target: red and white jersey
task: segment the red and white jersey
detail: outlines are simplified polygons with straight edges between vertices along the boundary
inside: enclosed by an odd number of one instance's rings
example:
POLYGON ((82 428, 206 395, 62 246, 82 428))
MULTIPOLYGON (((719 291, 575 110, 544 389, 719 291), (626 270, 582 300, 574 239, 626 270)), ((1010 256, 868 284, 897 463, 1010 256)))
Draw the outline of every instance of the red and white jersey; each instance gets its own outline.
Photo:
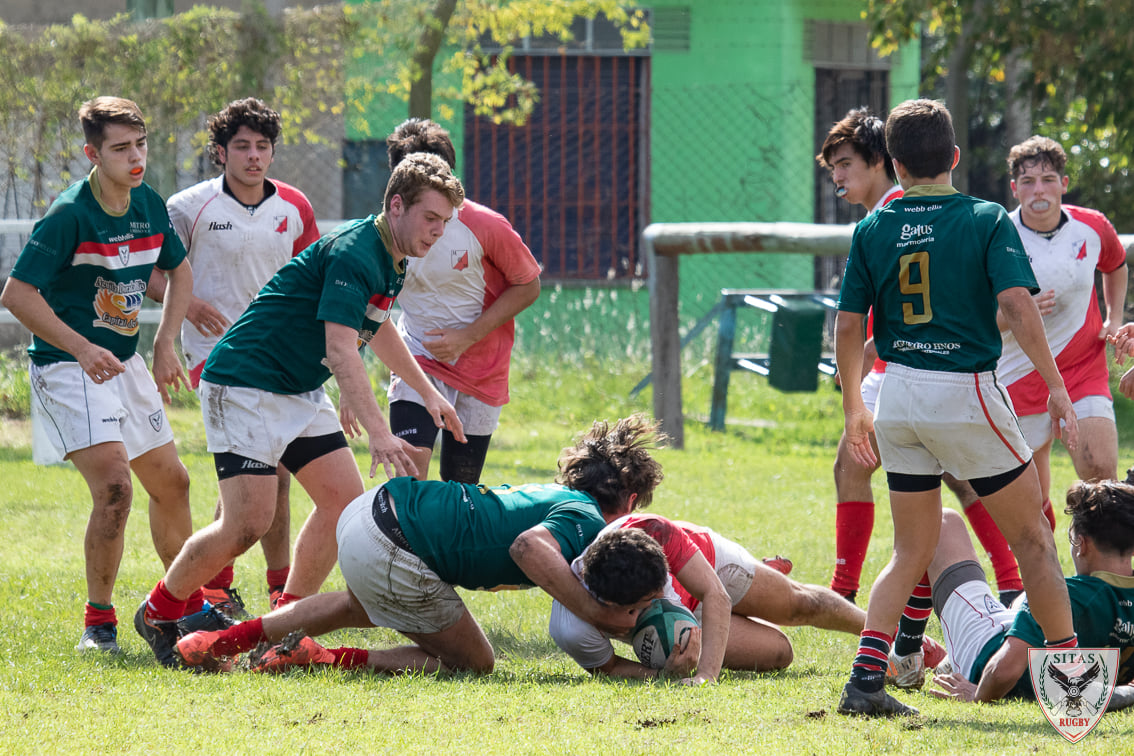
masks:
POLYGON ((455 218, 448 223, 444 233, 423 258, 407 260, 407 274, 398 302, 402 310, 397 329, 425 372, 462 392, 493 406, 501 406, 509 402, 508 375, 514 338, 514 321, 509 321, 469 348, 452 364, 434 360, 422 343, 432 338, 424 334, 432 329, 465 327, 472 323, 510 286, 529 283, 539 277, 540 267, 529 249, 505 217, 482 205, 466 200, 455 218))
MULTIPOLYGON (((882 196, 871 210, 873 212, 886 205, 891 201, 895 199, 900 198, 904 195, 904 191, 900 185, 895 185, 882 196)), ((884 373, 886 368, 886 362, 879 357, 876 357, 872 366, 871 372, 880 373, 884 373)), ((866 335, 869 340, 873 335, 873 310, 868 315, 866 335)))
MULTIPOLYGON (((313 209, 303 193, 286 183, 270 180, 277 190, 251 211, 223 190, 223 175, 175 193, 166 203, 170 218, 187 251, 194 278, 194 294, 212 305, 233 324, 260 290, 285 263, 319 238, 313 209)), ((191 372, 202 364, 221 337, 202 334, 186 319, 181 330, 182 349, 191 372)))
MULTIPOLYGON (((1047 340, 1073 402, 1090 395, 1110 396, 1105 342, 1097 337, 1103 325, 1094 285, 1095 269, 1107 274, 1125 265, 1126 253, 1111 223, 1098 211, 1064 204, 1062 208, 1068 219, 1050 239, 1026 227, 1022 222, 1019 207, 1010 214, 1019 232, 1041 291, 1054 290, 1055 304, 1053 311, 1043 317, 1047 340)), ((998 378, 1007 386, 1017 416, 1046 413, 1048 393, 1046 385, 1009 330, 1003 333, 1003 351, 997 367, 998 378)))

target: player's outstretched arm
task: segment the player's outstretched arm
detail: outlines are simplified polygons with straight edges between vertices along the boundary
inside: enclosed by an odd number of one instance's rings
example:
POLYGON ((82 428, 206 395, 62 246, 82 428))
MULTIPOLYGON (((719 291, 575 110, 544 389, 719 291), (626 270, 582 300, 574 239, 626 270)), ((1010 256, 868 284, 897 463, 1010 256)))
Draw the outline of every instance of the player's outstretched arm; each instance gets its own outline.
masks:
POLYGON ((1049 390, 1048 409, 1052 418, 1053 436, 1062 439, 1065 446, 1072 449, 1077 446, 1078 432, 1077 420, 1070 398, 1049 347, 1039 311, 1031 295, 1022 287, 1011 287, 999 293, 997 299, 1012 332, 1020 346, 1045 382, 1049 390))
POLYGON ((417 470, 410 455, 413 449, 407 442, 393 435, 377 403, 358 349, 358 330, 346 325, 324 321, 325 332, 327 364, 337 381, 340 389, 340 402, 352 411, 358 423, 366 431, 371 458, 370 477, 373 478, 380 464, 388 477, 411 475, 416 476, 417 470))
POLYGON ((521 533, 510 546, 509 553, 515 563, 535 585, 544 590, 582 620, 615 637, 620 637, 630 632, 634 627, 636 616, 618 607, 606 606, 595 600, 578 579, 563 555, 558 542, 547 528, 537 525, 521 533))
POLYGON ((694 684, 716 681, 721 671, 728 640, 728 634, 732 610, 731 600, 716 573, 702 553, 697 552, 675 576, 688 592, 702 602, 702 646, 696 676, 683 682, 694 684))
POLYGON ((462 424, 451 404, 441 396, 433 384, 424 373, 393 325, 387 322, 382 324, 370 342, 370 346, 375 355, 395 374, 403 380, 423 398, 424 405, 438 427, 448 430, 458 442, 466 443, 462 424))
POLYGON ((25 327, 39 338, 72 355, 86 374, 96 383, 102 383, 123 372, 125 368, 112 352, 92 343, 61 320, 54 312, 36 286, 9 276, 0 298, 0 304, 11 312, 25 327))
POLYGON ((990 659, 985 667, 975 693, 974 700, 980 702, 990 702, 1004 697, 1027 671, 1028 665, 1028 646, 1023 640, 1009 635, 1005 642, 990 659))
POLYGON ((166 272, 168 285, 164 293, 162 315, 154 340, 154 347, 152 371, 160 394, 167 405, 171 402, 167 387, 177 390, 182 387, 191 391, 191 386, 182 364, 176 353, 175 341, 193 295, 193 274, 189 263, 186 258, 175 268, 166 272))
POLYGON ((846 440, 852 455, 859 464, 872 468, 877 465, 877 458, 870 440, 870 435, 873 431, 873 418, 864 405, 861 395, 861 382, 863 373, 866 315, 840 310, 836 316, 836 329, 835 344, 838 373, 841 378, 846 440))

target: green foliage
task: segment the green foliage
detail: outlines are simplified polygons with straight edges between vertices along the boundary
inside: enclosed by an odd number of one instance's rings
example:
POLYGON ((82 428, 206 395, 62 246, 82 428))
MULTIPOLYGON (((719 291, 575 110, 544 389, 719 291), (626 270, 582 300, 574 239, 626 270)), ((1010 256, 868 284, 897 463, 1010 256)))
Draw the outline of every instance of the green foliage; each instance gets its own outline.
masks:
POLYGON ((30 387, 26 361, 23 354, 18 354, 11 352, 0 352, 0 418, 10 419, 17 418, 27 418, 30 413, 30 387))
POLYGON ((1001 189, 989 198, 1000 199, 1007 183, 1003 162, 1009 145, 1003 143, 1002 118, 1011 97, 1026 96, 1032 104, 1034 130, 1061 142, 1071 158, 1068 168, 1073 180, 1074 201, 1104 211, 1120 230, 1134 227, 1134 214, 1123 196, 1134 187, 1129 157, 1134 150, 1134 60, 1130 54, 1134 39, 1128 24, 1115 22, 1134 13, 1134 0, 1019 0, 995 3, 988 0, 868 0, 865 15, 871 26, 874 44, 884 54, 892 53, 899 43, 923 33, 927 41, 923 74, 926 90, 937 94, 941 76, 962 75, 969 79, 974 154, 969 166, 970 176, 981 171, 996 178, 974 178, 974 189, 999 182, 1001 189), (1027 73, 1019 91, 1008 91, 1005 79, 1005 61, 1014 53, 1024 65, 1027 73), (958 50, 964 53, 965 71, 949 71, 948 60, 958 50))
MULTIPOLYGON (((373 97, 391 93, 407 99, 414 82, 433 71, 412 64, 423 28, 430 28, 432 3, 416 0, 391 0, 287 9, 279 16, 269 16, 260 0, 247 0, 240 11, 201 6, 168 18, 136 22, 124 14, 103 22, 76 15, 71 22, 33 31, 0 25, 0 99, 9 105, 0 109, 0 190, 5 198, 0 216, 27 217, 41 214, 54 194, 86 169, 75 114, 80 103, 99 94, 119 94, 137 101, 147 117, 152 164, 171 163, 180 141, 203 147, 205 118, 236 97, 263 96, 282 114, 285 141, 323 142, 313 125, 317 116, 341 116, 355 133, 369 133, 364 116, 373 97), (32 207, 20 207, 16 187, 30 181, 32 207)), ((447 29, 435 29, 451 53, 442 68, 460 73, 461 90, 444 89, 443 97, 475 103, 478 113, 495 114, 500 121, 523 122, 538 96, 532 84, 506 71, 510 42, 528 34, 550 34, 566 40, 575 15, 591 17, 600 12, 623 26, 627 46, 641 46, 648 38, 641 11, 627 11, 612 0, 576 0, 548 3, 537 0, 463 3, 447 29), (506 52, 498 56, 484 55, 479 43, 490 38, 506 52)))

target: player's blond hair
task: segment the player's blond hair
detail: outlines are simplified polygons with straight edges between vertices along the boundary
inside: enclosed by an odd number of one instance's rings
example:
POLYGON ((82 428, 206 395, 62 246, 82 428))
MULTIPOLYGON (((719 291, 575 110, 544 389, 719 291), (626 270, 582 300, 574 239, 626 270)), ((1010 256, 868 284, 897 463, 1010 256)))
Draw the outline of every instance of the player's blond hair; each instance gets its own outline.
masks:
POLYGON ((420 152, 408 155, 394 168, 385 193, 384 208, 388 213, 393 196, 400 196, 406 209, 413 206, 424 192, 431 189, 443 194, 453 208, 459 208, 463 202, 465 197, 463 188, 458 178, 454 176, 448 164, 441 158, 435 155, 420 152))

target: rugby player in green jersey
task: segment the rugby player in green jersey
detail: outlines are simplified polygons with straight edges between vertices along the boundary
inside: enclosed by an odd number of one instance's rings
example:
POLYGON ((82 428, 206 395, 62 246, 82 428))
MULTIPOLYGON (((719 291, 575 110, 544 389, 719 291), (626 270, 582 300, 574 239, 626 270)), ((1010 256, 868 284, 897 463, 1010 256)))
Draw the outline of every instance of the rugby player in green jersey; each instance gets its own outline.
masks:
POLYGON ((124 532, 133 497, 131 472, 135 473, 149 496, 150 529, 157 554, 168 567, 191 532, 187 471, 180 461, 162 404, 169 401, 167 388, 190 387, 173 342, 192 296, 192 275, 185 250, 171 224, 161 197, 145 183, 147 133, 144 118, 136 103, 120 97, 98 97, 83 104, 78 113, 86 141, 83 151, 94 167, 88 175, 62 192, 33 230, 6 283, 0 301, 34 336, 29 352, 34 422, 61 458, 72 461, 87 483, 94 501, 84 541, 87 589, 85 629, 77 648, 117 653, 117 620, 111 597, 124 549, 124 532), (154 341, 152 379, 138 350, 141 307, 151 273, 156 267, 168 276, 169 294, 154 341))
POLYGON ((1051 532, 1042 513, 1039 479, 1007 396, 994 375, 1002 344, 996 318, 998 308, 1047 386, 1054 433, 1072 447, 1078 438, 1075 412, 1046 340, 1039 312, 1031 296, 1038 288, 1017 232, 1003 207, 960 194, 951 186, 951 172, 960 158, 949 112, 940 102, 916 99, 896 106, 886 121, 886 143, 905 193, 859 223, 854 232, 838 306, 835 354, 844 383, 842 394, 847 442, 856 461, 869 467, 880 459, 887 476, 895 534, 892 558, 874 583, 858 652, 838 706, 839 713, 874 716, 915 714, 916 710, 887 695, 883 688, 895 628, 908 598, 932 561, 941 519, 940 479, 944 472, 969 481, 1014 551, 1033 611, 1052 647, 1073 647, 1076 643, 1067 595, 1051 532), (865 410, 860 391, 866 315, 873 306, 875 347, 888 366, 873 416, 865 410), (876 456, 868 437, 873 429, 880 449, 876 456))

